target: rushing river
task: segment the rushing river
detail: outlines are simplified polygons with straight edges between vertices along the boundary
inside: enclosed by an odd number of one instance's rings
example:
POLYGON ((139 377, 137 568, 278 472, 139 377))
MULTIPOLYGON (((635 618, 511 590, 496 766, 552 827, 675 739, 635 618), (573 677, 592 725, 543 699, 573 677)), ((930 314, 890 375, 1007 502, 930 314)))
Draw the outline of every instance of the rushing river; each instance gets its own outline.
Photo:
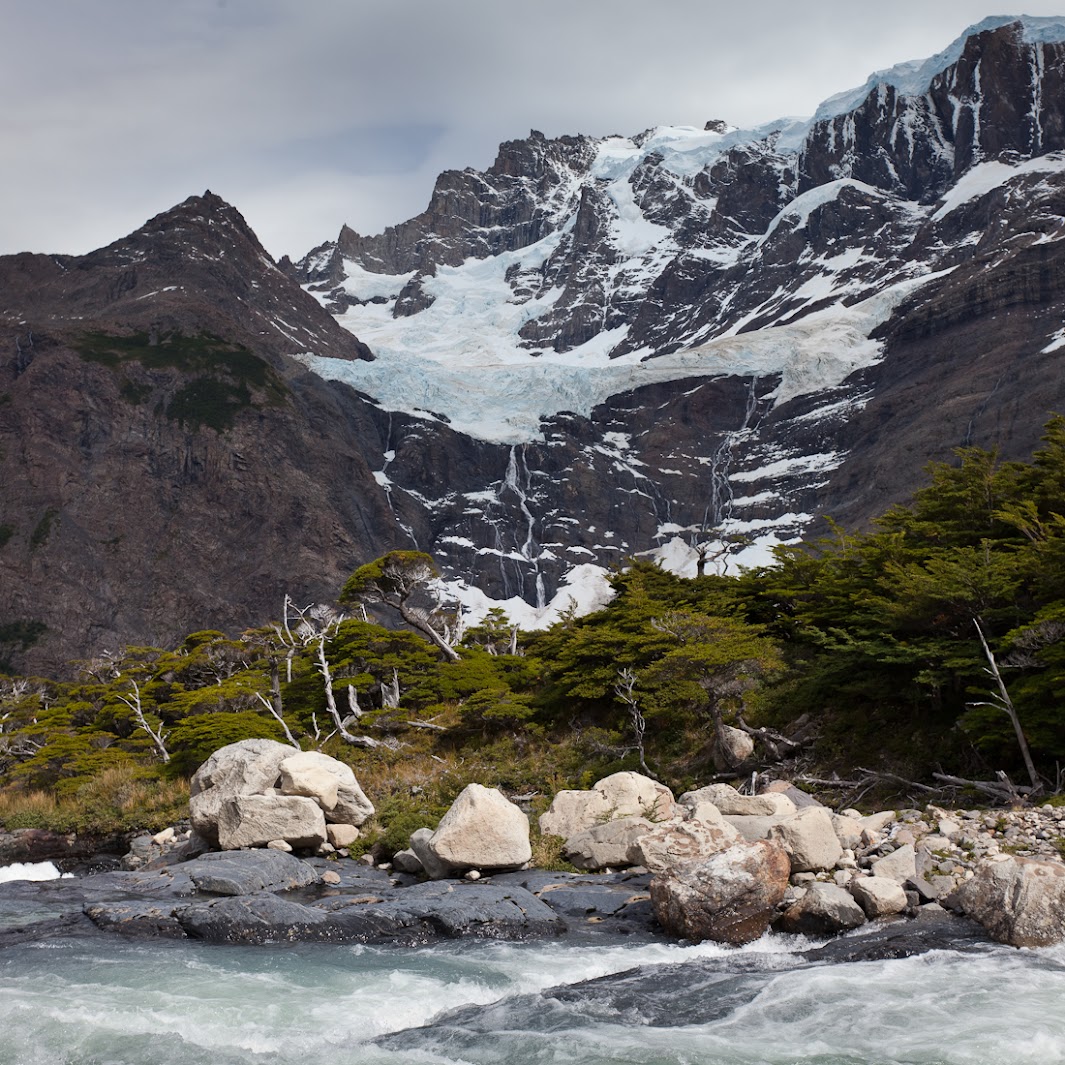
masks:
POLYGON ((1022 951, 990 946, 975 953, 934 952, 906 959, 796 967, 798 942, 770 936, 739 952, 713 946, 463 943, 414 950, 312 945, 242 948, 114 939, 56 939, 0 950, 0 1065, 319 1065, 423 1063, 731 1063, 958 1063, 988 1065, 1065 1063, 1065 949, 1022 951), (617 996, 610 981, 547 995, 538 992, 632 968, 665 964, 670 968, 617 996), (466 1010, 420 1031, 388 1035, 428 1023, 444 1010, 498 1002, 485 1010, 466 1010), (689 962, 692 978, 674 966, 689 962))

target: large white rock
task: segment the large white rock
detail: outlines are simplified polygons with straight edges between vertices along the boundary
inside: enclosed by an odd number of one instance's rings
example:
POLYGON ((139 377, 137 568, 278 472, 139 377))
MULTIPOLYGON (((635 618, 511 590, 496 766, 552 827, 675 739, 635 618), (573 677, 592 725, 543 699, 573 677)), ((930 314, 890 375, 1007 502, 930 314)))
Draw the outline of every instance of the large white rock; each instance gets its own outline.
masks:
POLYGON ((786 815, 761 816, 747 815, 725 815, 724 819, 739 832, 742 837, 750 842, 768 839, 773 829, 788 822, 795 815, 786 815))
POLYGON ((724 725, 716 738, 717 744, 717 752, 723 771, 730 771, 735 767, 740 765, 754 754, 755 746, 754 741, 750 735, 739 729, 730 726, 724 725))
POLYGON ((714 784, 683 794, 678 802, 690 810, 703 803, 711 803, 724 815, 769 817, 790 815, 796 813, 797 808, 790 798, 782 794, 769 793, 755 796, 745 796, 727 784, 714 784))
POLYGON ((549 808, 539 819, 539 826, 542 834, 559 836, 566 839, 611 818, 611 806, 602 792, 593 789, 588 791, 572 790, 563 790, 556 793, 549 808))
POLYGON ((602 779, 594 785, 592 790, 601 794, 606 801, 611 819, 641 817, 653 821, 672 820, 676 814, 674 795, 668 787, 650 778, 634 772, 619 772, 602 779))
POLYGON ((794 816, 770 829, 768 838, 779 842, 787 852, 791 861, 792 872, 812 872, 832 870, 843 856, 843 849, 836 835, 830 812, 822 807, 807 807, 797 812, 794 816))
POLYGON ((222 804, 217 823, 219 845, 224 850, 266 846, 273 841, 284 840, 295 848, 315 849, 327 841, 325 818, 321 809, 312 798, 296 796, 238 795, 222 804))
POLYGON ((305 754, 299 754, 285 759, 280 765, 281 778, 280 789, 281 794, 309 797, 315 799, 324 811, 331 811, 337 804, 339 783, 338 776, 322 766, 308 761, 305 754))
POLYGON ((886 856, 874 862, 871 867, 872 874, 877 877, 882 877, 893 880, 900 884, 917 875, 916 864, 916 852, 912 844, 905 844, 886 856))
POLYGON ((716 824, 695 820, 667 822, 655 825, 648 831, 639 835, 629 847, 627 854, 629 864, 643 866, 653 873, 664 872, 686 862, 702 860, 729 848, 741 838, 735 829, 720 818, 716 824))
POLYGON ((248 739, 222 747, 208 758, 194 774, 190 783, 190 817, 194 831, 216 847, 219 842, 217 823, 222 805, 238 796, 264 793, 278 781, 281 761, 295 753, 293 747, 269 739, 248 739))
POLYGON ((955 897, 963 912, 981 924, 995 940, 1018 947, 1040 947, 1065 942, 1065 867, 1060 863, 1011 857, 1004 860, 983 862, 977 868, 973 877, 959 888, 955 897))
POLYGON ((905 890, 896 880, 872 875, 871 877, 856 877, 851 880, 848 886, 851 895, 870 919, 897 914, 906 909, 908 902, 905 890))
POLYGON ((528 818, 523 811, 495 789, 472 783, 461 792, 440 822, 428 843, 429 850, 452 871, 518 869, 531 859, 528 818))
POLYGON ((424 872, 426 876, 434 880, 446 878, 453 875, 451 867, 437 857, 430 846, 434 830, 424 827, 415 831, 410 837, 410 850, 414 855, 420 867, 417 871, 424 872))
POLYGON ((632 864, 629 858, 630 849, 635 842, 654 827, 653 823, 642 817, 629 817, 610 821, 578 833, 566 841, 563 848, 563 854, 572 864, 583 870, 595 871, 607 868, 621 868, 632 864))
POLYGON ((844 815, 831 814, 834 829, 842 847, 846 850, 856 850, 862 845, 862 837, 864 829, 860 819, 844 815))

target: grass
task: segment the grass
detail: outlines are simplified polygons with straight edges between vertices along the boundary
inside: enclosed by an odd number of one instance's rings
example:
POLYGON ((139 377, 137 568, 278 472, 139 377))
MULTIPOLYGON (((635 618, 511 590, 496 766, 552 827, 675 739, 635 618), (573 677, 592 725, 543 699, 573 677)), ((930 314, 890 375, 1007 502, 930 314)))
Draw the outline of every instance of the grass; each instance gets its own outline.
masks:
POLYGON ((60 798, 49 792, 11 787, 0 790, 0 822, 8 831, 20 828, 35 828, 64 833, 73 832, 103 835, 141 830, 153 832, 188 818, 188 784, 184 781, 166 781, 147 777, 142 767, 122 765, 107 769, 78 788, 73 795, 60 798))

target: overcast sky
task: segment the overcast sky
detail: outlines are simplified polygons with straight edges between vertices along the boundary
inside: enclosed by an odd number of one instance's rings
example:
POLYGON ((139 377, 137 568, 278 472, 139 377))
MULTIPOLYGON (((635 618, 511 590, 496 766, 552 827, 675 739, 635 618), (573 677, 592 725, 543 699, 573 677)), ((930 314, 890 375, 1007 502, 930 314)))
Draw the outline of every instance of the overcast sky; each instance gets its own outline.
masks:
MULTIPOLYGON (((0 117, 4 209, 0 222, 0 253, 28 251, 83 253, 118 238, 190 195, 210 188, 240 208, 271 253, 296 257, 336 235, 342 223, 369 234, 423 210, 441 169, 490 165, 499 141, 525 136, 531 127, 547 133, 631 134, 658 124, 700 125, 712 117, 747 127, 786 115, 809 115, 824 97, 862 83, 871 71, 940 51, 968 25, 1001 11, 967 0, 902 0, 875 6, 848 0, 748 0, 740 4, 703 0, 225 0, 0 0, 0 89, 7 102, 0 117)), ((1065 14, 1065 2, 1025 2, 1028 15, 1065 14)))

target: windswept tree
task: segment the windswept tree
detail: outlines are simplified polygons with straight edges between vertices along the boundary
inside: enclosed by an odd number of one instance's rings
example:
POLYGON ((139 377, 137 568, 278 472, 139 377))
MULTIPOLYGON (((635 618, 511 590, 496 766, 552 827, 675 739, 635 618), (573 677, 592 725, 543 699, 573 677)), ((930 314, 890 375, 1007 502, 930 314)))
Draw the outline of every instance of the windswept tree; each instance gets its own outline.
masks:
POLYGON ((432 558, 423 552, 396 550, 355 570, 344 585, 339 598, 340 604, 383 605, 396 611, 405 623, 429 638, 449 660, 456 661, 461 657, 453 646, 455 641, 439 603, 426 607, 417 603, 418 596, 428 598, 430 585, 439 575, 432 558))

